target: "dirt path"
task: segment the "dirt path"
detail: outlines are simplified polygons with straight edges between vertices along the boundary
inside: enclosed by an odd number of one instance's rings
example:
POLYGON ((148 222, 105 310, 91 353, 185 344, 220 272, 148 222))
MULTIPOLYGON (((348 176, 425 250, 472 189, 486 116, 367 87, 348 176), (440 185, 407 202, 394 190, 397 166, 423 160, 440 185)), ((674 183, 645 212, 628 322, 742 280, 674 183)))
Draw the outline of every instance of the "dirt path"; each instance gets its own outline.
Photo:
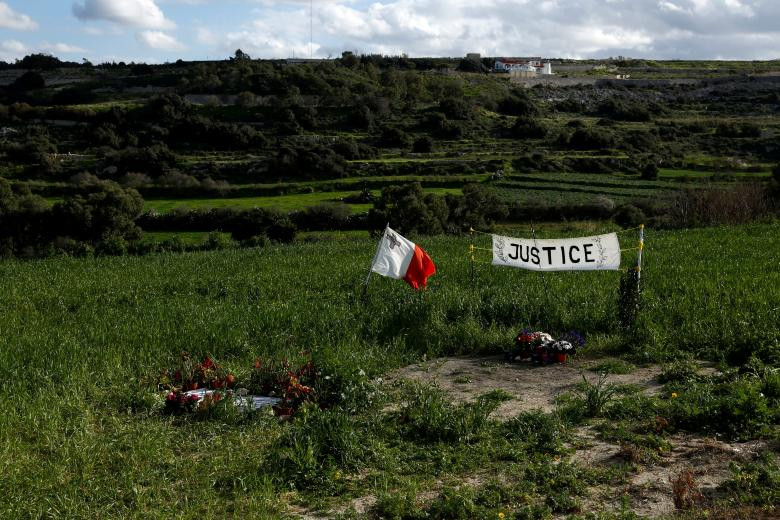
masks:
MULTIPOLYGON (((592 382, 598 379, 598 374, 589 369, 604 361, 579 360, 563 365, 506 364, 501 357, 468 358, 458 357, 436 359, 402 368, 388 375, 387 381, 411 380, 436 385, 446 392, 456 401, 469 401, 481 394, 496 389, 503 389, 516 399, 503 403, 492 416, 503 421, 527 410, 540 409, 546 412, 554 411, 556 396, 572 391, 584 376, 592 382)), ((715 439, 687 434, 677 434, 670 437, 671 451, 660 454, 657 463, 638 464, 625 485, 620 488, 595 488, 584 505, 585 510, 620 510, 622 497, 629 496, 631 511, 648 518, 664 517, 675 513, 675 508, 670 480, 685 470, 692 470, 699 490, 704 496, 713 494, 715 490, 729 475, 729 464, 733 461, 753 460, 766 444, 760 441, 728 444, 715 439)), ((580 448, 571 455, 571 459, 584 465, 601 465, 626 464, 627 460, 618 445, 600 440, 592 429, 586 426, 576 430, 580 448)), ((661 393, 663 386, 657 379, 662 370, 657 364, 644 367, 636 367, 627 375, 610 374, 608 381, 617 384, 633 384, 649 395, 661 393)), ((714 370, 704 366, 703 372, 714 370)))
MULTIPOLYGON (((408 366, 388 374, 383 380, 388 384, 408 380, 437 385, 457 402, 467 402, 490 390, 503 389, 515 398, 504 403, 491 415, 498 420, 505 420, 525 411, 540 409, 546 412, 554 411, 556 396, 571 391, 582 381, 583 374, 592 383, 600 376, 591 369, 605 360, 577 360, 571 363, 539 366, 527 364, 506 364, 501 356, 476 358, 470 357, 440 358, 408 366)), ((753 460, 766 446, 766 442, 728 443, 712 438, 680 433, 669 437, 671 449, 662 453, 651 463, 634 463, 634 468, 623 485, 616 487, 603 486, 590 489, 588 498, 583 503, 583 513, 608 510, 621 511, 624 497, 628 497, 630 510, 645 518, 666 518, 674 515, 675 511, 671 480, 687 469, 693 472, 698 492, 705 496, 712 496, 720 484, 729 477, 729 463, 753 460)), ((621 451, 621 446, 601 440, 590 425, 574 430, 577 449, 570 456, 571 460, 586 466, 627 465, 631 455, 621 451)), ((651 395, 660 393, 664 386, 657 380, 662 370, 657 364, 634 368, 629 374, 610 374, 608 382, 621 385, 630 384, 651 395)), ((351 509, 364 516, 376 501, 376 496, 365 496, 354 499, 326 516, 300 512, 302 519, 317 520, 351 509)), ((424 502, 434 499, 438 490, 431 489, 417 497, 424 502)), ((473 475, 463 481, 462 485, 477 485, 481 475, 473 475)), ((703 367, 703 372, 714 371, 712 367, 703 367)))
MULTIPOLYGON (((555 398, 562 393, 572 391, 577 384, 582 382, 583 374, 590 382, 599 379, 597 374, 587 369, 597 363, 593 361, 576 361, 569 363, 538 366, 524 363, 507 365, 501 357, 457 357, 437 359, 405 367, 390 374, 386 379, 391 382, 406 379, 437 385, 458 401, 467 401, 475 398, 480 394, 496 389, 501 389, 513 395, 515 399, 502 404, 492 417, 500 419, 510 418, 521 412, 537 408, 549 413, 555 408, 555 398)), ((609 376, 609 381, 616 384, 634 384, 651 394, 659 392, 663 386, 657 380, 661 370, 658 366, 636 367, 630 374, 609 376)))

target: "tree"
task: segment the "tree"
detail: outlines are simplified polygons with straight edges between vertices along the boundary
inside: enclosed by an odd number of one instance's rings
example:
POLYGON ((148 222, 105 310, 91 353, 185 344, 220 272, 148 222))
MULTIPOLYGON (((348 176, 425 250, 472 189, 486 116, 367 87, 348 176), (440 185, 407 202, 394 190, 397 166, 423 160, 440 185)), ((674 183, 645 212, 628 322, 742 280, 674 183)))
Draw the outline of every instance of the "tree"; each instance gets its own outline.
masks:
POLYGON ((463 196, 448 198, 449 208, 449 221, 452 227, 465 232, 471 227, 478 229, 488 229, 498 220, 505 218, 508 214, 508 206, 492 190, 478 184, 467 184, 463 189, 463 196))
MULTIPOLYGON (((52 70, 60 68, 66 64, 54 56, 47 54, 40 53, 36 54, 31 54, 16 62, 17 67, 21 69, 52 70)), ((68 65, 77 65, 73 63, 68 63, 68 65)))
POLYGON ((359 58, 355 56, 352 52, 348 51, 344 51, 341 56, 341 58, 339 61, 341 65, 347 68, 353 68, 357 66, 360 62, 359 58))
POLYGON ((114 237, 119 237, 128 241, 140 238, 141 231, 134 222, 143 210, 143 199, 135 189, 126 189, 111 181, 101 181, 85 185, 83 191, 54 205, 52 210, 53 218, 52 226, 59 236, 66 236, 95 243, 114 237))
POLYGON ((448 98, 440 101, 439 106, 440 111, 446 115, 448 119, 463 120, 470 119, 472 116, 472 105, 463 99, 457 98, 448 98))
POLYGON ((39 73, 32 71, 28 71, 14 81, 11 86, 12 89, 20 91, 25 91, 41 89, 45 88, 46 84, 45 79, 39 73))
POLYGON ((569 138, 568 143, 572 148, 581 150, 594 149, 602 149, 611 148, 614 144, 614 135, 610 132, 594 127, 587 127, 585 128, 578 128, 569 138))
POLYGON ((230 61, 241 62, 251 61, 251 56, 244 52, 240 49, 237 49, 234 54, 230 61))
POLYGON ((511 94, 500 101, 498 105, 498 111, 503 114, 527 117, 535 116, 539 114, 539 109, 531 98, 524 91, 514 90, 511 94))
POLYGON ((403 234, 415 232, 425 234, 438 234, 444 231, 449 214, 448 206, 442 197, 432 194, 424 194, 420 182, 403 185, 389 186, 383 189, 381 197, 377 200, 369 213, 369 225, 374 229, 383 229, 387 222, 396 230, 403 234))
POLYGON ((380 145, 386 147, 407 149, 410 144, 410 138, 408 134, 398 127, 392 126, 387 126, 383 128, 380 139, 380 145))
POLYGON ((643 168, 641 174, 641 178, 644 180, 657 180, 659 175, 659 169, 655 161, 651 161, 646 164, 643 168))
POLYGON ((489 71, 489 70, 481 61, 464 58, 461 59, 457 68, 460 71, 464 72, 481 73, 485 73, 489 71))
POLYGON ((515 122, 511 129, 511 135, 518 139, 542 139, 546 136, 548 131, 546 126, 535 119, 529 118, 518 118, 515 122))
POLYGON ((413 153, 430 153, 433 149, 433 141, 431 137, 427 136, 421 136, 414 141, 413 148, 413 153))

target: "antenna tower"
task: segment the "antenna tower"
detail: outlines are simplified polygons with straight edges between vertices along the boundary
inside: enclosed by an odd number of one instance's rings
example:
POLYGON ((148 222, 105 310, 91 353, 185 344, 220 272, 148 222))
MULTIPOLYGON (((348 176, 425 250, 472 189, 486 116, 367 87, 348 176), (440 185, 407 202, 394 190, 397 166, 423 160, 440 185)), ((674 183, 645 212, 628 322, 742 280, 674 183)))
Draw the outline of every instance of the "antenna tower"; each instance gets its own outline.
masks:
POLYGON ((313 0, 310 0, 310 59, 314 58, 313 57, 313 0))

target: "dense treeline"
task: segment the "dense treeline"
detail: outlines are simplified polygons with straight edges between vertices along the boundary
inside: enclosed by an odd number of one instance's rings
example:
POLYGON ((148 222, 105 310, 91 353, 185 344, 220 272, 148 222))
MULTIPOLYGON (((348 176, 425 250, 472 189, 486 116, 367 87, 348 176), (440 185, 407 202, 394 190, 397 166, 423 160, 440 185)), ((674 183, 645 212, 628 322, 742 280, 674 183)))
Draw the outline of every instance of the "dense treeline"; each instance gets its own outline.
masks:
POLYGON ((67 197, 62 201, 50 206, 45 200, 24 189, 15 191, 7 180, 0 177, 0 256, 41 256, 59 252, 82 255, 92 251, 109 254, 121 254, 126 251, 129 243, 140 238, 141 230, 134 222, 143 209, 143 200, 136 190, 124 188, 109 181, 99 181, 83 186, 79 193, 67 197))
MULTIPOLYGON (((444 187, 448 176, 459 180, 450 187, 528 173, 561 172, 618 175, 649 181, 657 180, 660 168, 751 171, 780 160, 780 151, 773 133, 760 123, 734 118, 735 106, 769 115, 780 109, 780 100, 769 84, 751 89, 710 88, 706 108, 693 86, 627 87, 611 83, 596 87, 522 88, 485 74, 491 60, 471 61, 343 54, 339 59, 308 62, 255 60, 239 50, 230 60, 159 65, 66 63, 48 55, 32 55, 2 68, 21 72, 0 90, 0 173, 20 186, 27 182, 39 194, 66 199, 50 207, 20 188, 6 197, 5 212, 12 211, 22 228, 7 233, 12 254, 42 254, 66 240, 107 251, 107 238, 119 236, 128 248, 136 235, 128 230, 84 236, 67 229, 44 230, 53 215, 98 186, 153 197, 218 197, 299 193, 336 189, 340 179, 364 178, 363 187, 384 188, 377 201, 367 190, 351 203, 375 203, 370 214, 352 215, 345 204, 325 205, 289 213, 260 210, 208 210, 162 215, 146 214, 138 221, 143 229, 224 231, 239 241, 292 240, 296 230, 345 229, 379 229, 390 219, 407 232, 428 233, 453 232, 506 219, 614 218, 626 223, 646 219, 660 225, 695 225, 719 220, 708 217, 668 216, 671 201, 680 209, 714 204, 718 196, 668 200, 665 205, 640 201, 624 204, 593 202, 521 206, 497 195, 503 185, 464 187, 463 196, 432 195, 398 177, 436 178, 436 187, 444 187), (712 113, 709 120, 671 118, 677 109, 712 113), (697 163, 693 157, 701 153, 721 157, 718 162, 697 163), (79 79, 61 88, 61 76, 79 79)), ((757 211, 729 210, 731 215, 759 215, 771 211, 773 192, 760 189, 764 202, 752 205, 757 211)), ((687 209, 685 215, 702 213, 687 209)))
MULTIPOLYGON (((602 88, 597 94, 587 89, 557 89, 564 99, 551 100, 543 89, 521 89, 496 81, 484 89, 470 77, 435 72, 445 61, 346 55, 339 59, 291 66, 281 62, 252 60, 242 52, 232 59, 222 62, 169 64, 158 66, 126 65, 128 76, 104 72, 102 77, 62 89, 48 88, 42 73, 31 70, 0 91, 0 122, 16 130, 1 143, 8 157, 26 168, 29 176, 74 175, 82 166, 50 158, 67 143, 67 149, 99 158, 90 173, 116 181, 128 173, 148 176, 152 182, 172 170, 191 177, 199 183, 208 178, 229 183, 331 178, 354 174, 344 162, 372 158, 383 153, 430 154, 442 148, 441 141, 482 138, 506 139, 527 152, 579 150, 655 158, 657 165, 678 167, 687 151, 730 149, 738 156, 776 162, 778 150, 756 124, 724 122, 713 127, 694 122, 683 125, 661 119, 669 113, 654 94, 646 97, 619 87, 602 88), (143 85, 168 91, 151 96, 144 104, 115 105, 109 110, 82 109, 79 104, 100 100, 96 90, 114 90, 118 93, 134 85, 134 78, 143 78, 143 85), (227 165, 193 164, 185 159, 188 154, 206 150, 243 152, 254 158, 239 171, 227 165), (65 120, 77 122, 31 143, 28 128, 43 120, 65 120), (545 122, 554 114, 601 117, 595 126, 583 124, 577 117, 562 127, 545 122), (617 128, 622 122, 644 122, 644 130, 617 128), (354 137, 328 138, 335 132, 350 132, 354 137), (195 104, 187 99, 193 95, 203 97, 195 104)), ((38 54, 22 61, 39 71, 51 70, 52 61, 38 54)), ((661 95, 684 98, 685 92, 672 90, 661 95)), ((574 165, 573 171, 589 172, 590 164, 574 165)))

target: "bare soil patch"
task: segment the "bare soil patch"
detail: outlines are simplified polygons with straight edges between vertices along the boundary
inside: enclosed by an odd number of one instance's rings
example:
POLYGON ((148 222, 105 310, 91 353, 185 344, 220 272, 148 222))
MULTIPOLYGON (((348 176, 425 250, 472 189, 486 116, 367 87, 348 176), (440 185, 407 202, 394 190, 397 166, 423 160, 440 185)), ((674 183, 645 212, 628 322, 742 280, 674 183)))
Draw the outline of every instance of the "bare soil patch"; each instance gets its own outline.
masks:
MULTIPOLYGON (((555 407, 555 398, 560 394, 572 391, 577 384, 582 382, 583 375, 590 381, 598 380, 598 374, 587 370, 598 363, 591 360, 576 360, 565 364, 533 365, 525 363, 513 364, 505 363, 502 357, 493 356, 480 358, 466 357, 441 358, 405 367, 392 373, 387 377, 387 381, 411 380, 436 385, 449 394, 457 401, 471 401, 481 394, 496 389, 501 389, 513 395, 515 399, 502 404, 494 414, 496 419, 508 419, 522 412, 537 409, 550 413, 555 407)), ((638 367, 628 374, 609 376, 609 381, 616 384, 633 384, 650 394, 658 393, 663 386, 657 381, 661 370, 657 364, 645 367, 638 367)))
MULTIPOLYGON (((457 357, 436 359, 405 367, 390 374, 386 379, 390 383, 405 380, 409 380, 436 385, 450 395, 454 401, 465 402, 475 399, 478 395, 500 388, 516 398, 504 403, 493 413, 496 419, 505 420, 525 411, 540 409, 546 412, 554 411, 556 396, 572 391, 584 376, 592 382, 598 379, 598 374, 590 370, 603 360, 578 360, 565 364, 544 365, 508 364, 500 357, 457 357)), ((657 463, 637 464, 623 487, 592 489, 590 499, 584 504, 586 512, 608 509, 619 510, 622 506, 623 497, 628 496, 631 510, 642 516, 650 518, 667 517, 675 512, 671 481, 685 469, 693 472, 698 492, 705 496, 714 496, 717 487, 729 477, 729 464, 733 461, 753 460, 765 445, 761 440, 744 443, 727 443, 716 439, 688 434, 677 434, 670 437, 671 451, 660 453, 657 463)), ((578 449, 571 456, 572 460, 584 465, 630 464, 620 446, 598 438, 592 428, 585 426, 576 431, 578 449)), ((650 395, 661 393, 663 386, 658 380, 662 368, 657 364, 634 368, 629 374, 610 374, 609 382, 617 384, 630 384, 650 395)), ((712 372, 713 368, 703 367, 703 372, 712 372)))

